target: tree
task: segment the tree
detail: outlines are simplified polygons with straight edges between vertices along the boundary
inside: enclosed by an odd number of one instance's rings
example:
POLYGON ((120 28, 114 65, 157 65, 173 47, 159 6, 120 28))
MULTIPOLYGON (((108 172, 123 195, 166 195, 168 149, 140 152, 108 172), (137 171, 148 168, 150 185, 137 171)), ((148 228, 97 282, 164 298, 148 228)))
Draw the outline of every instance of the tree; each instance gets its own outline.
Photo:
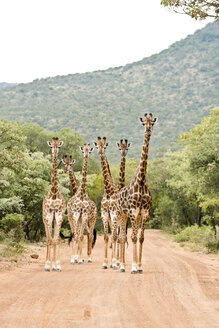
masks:
POLYGON ((208 17, 213 17, 219 24, 219 4, 218 0, 162 0, 161 3, 164 7, 167 7, 177 13, 181 13, 186 14, 193 18, 202 20, 207 18, 208 17))
POLYGON ((211 223, 214 228, 218 217, 219 201, 219 151, 218 153, 219 145, 219 106, 211 111, 210 115, 202 120, 201 124, 195 126, 195 128, 184 134, 179 139, 180 143, 184 145, 186 154, 190 164, 190 170, 196 181, 196 187, 197 198, 200 204, 200 206, 210 218, 211 223))

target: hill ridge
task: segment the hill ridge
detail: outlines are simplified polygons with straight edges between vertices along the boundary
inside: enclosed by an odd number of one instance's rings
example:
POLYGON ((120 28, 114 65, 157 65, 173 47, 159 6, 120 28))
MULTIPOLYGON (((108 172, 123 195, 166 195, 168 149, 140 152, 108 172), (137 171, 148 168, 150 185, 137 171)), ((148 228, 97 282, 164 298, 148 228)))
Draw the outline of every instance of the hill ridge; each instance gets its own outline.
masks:
MULTIPOLYGON (((22 122, 35 122, 47 129, 57 130, 63 127, 72 127, 88 141, 92 142, 99 135, 108 137, 111 144, 123 138, 127 138, 134 144, 128 155, 139 159, 142 145, 144 132, 138 122, 138 117, 148 111, 159 117, 159 123, 154 129, 150 149, 151 158, 160 156, 169 148, 175 149, 178 135, 190 129, 209 113, 210 109, 219 104, 219 90, 218 75, 219 59, 218 55, 219 45, 219 25, 211 23, 204 28, 199 30, 182 40, 178 41, 159 53, 127 65, 92 72, 63 75, 38 79, 26 84, 21 84, 5 89, 0 90, 0 117, 12 120, 18 120, 22 122)), ((114 146, 109 151, 109 160, 114 161, 119 161, 119 154, 114 146)))

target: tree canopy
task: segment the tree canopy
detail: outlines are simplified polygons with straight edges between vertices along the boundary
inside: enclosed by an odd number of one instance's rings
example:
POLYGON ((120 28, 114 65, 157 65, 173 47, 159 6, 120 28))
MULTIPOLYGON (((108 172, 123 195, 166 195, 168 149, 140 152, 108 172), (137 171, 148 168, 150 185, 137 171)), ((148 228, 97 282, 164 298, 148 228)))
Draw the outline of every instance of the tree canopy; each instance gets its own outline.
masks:
POLYGON ((219 24, 219 4, 218 0, 162 0, 161 3, 163 6, 167 7, 177 13, 183 13, 188 15, 193 18, 202 20, 207 18, 208 17, 213 17, 219 24))

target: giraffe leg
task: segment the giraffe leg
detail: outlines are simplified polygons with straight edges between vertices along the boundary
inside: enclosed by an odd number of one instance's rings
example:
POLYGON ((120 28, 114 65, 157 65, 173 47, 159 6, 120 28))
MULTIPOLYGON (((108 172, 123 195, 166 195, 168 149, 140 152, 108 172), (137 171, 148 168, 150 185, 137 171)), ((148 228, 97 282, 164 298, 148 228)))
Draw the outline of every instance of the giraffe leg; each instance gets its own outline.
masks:
POLYGON ((143 246, 144 238, 145 225, 147 220, 149 216, 149 210, 145 211, 142 214, 143 219, 142 220, 142 224, 140 233, 139 242, 139 254, 138 269, 138 273, 143 273, 142 264, 142 250, 143 246))
POLYGON ((89 240, 88 255, 88 263, 92 263, 92 257, 91 255, 92 251, 93 235, 94 228, 96 220, 96 217, 93 217, 90 221, 90 236, 89 240))
POLYGON ((60 231, 62 222, 64 218, 64 213, 60 212, 59 212, 55 214, 54 229, 54 252, 53 256, 54 270, 61 272, 60 257, 59 251, 60 239, 60 231))
POLYGON ((133 217, 133 219, 131 216, 132 229, 132 233, 131 237, 133 245, 133 255, 132 268, 131 272, 132 274, 136 274, 138 271, 137 265, 138 261, 137 248, 137 239, 138 229, 137 218, 133 217))
POLYGON ((52 217, 53 219, 52 213, 49 212, 43 220, 45 226, 46 236, 46 243, 47 247, 46 256, 46 260, 44 270, 48 272, 50 271, 51 259, 51 254, 52 236, 52 230, 51 226, 52 222, 52 217))
POLYGON ((87 216, 83 216, 82 219, 80 230, 79 238, 80 242, 79 260, 78 263, 81 264, 83 264, 84 261, 82 255, 83 243, 84 235, 84 231, 87 225, 88 219, 88 217, 87 216))
POLYGON ((51 257, 50 259, 51 253, 52 238, 51 234, 50 237, 48 232, 47 243, 46 242, 47 246, 46 259, 44 270, 48 272, 50 271, 51 257))
POLYGON ((73 257, 71 259, 71 264, 78 263, 79 254, 80 250, 80 241, 79 236, 80 232, 81 218, 80 219, 81 213, 79 212, 73 212, 72 219, 73 220, 75 229, 74 228, 75 234, 75 241, 73 247, 74 247, 73 252, 73 257))
POLYGON ((104 253, 104 261, 102 267, 102 269, 107 269, 108 263, 108 243, 109 239, 108 232, 108 228, 109 214, 107 212, 103 212, 103 210, 101 214, 103 224, 104 226, 104 240, 105 244, 104 253))
POLYGON ((75 262, 74 256, 75 252, 75 235, 76 231, 75 227, 75 223, 71 214, 71 210, 69 208, 68 210, 68 218, 71 230, 72 235, 71 248, 71 255, 70 264, 74 264, 75 262))
POLYGON ((56 236, 57 225, 56 220, 53 221, 54 225, 54 229, 53 244, 53 251, 52 266, 52 271, 56 271, 56 247, 57 243, 56 245, 57 241, 56 238, 55 234, 56 236))
POLYGON ((85 231, 87 236, 87 255, 89 258, 89 251, 90 237, 90 229, 88 225, 85 227, 85 231))
POLYGON ((120 272, 125 272, 125 251, 126 235, 126 221, 125 219, 122 223, 121 221, 120 230, 120 246, 121 244, 120 249, 120 272))
POLYGON ((116 252, 117 236, 117 221, 118 215, 117 213, 113 213, 111 214, 112 226, 112 269, 115 270, 117 269, 116 258, 116 252))
POLYGON ((120 264, 120 227, 118 227, 117 237, 116 252, 116 260, 117 258, 116 265, 119 266, 120 264))

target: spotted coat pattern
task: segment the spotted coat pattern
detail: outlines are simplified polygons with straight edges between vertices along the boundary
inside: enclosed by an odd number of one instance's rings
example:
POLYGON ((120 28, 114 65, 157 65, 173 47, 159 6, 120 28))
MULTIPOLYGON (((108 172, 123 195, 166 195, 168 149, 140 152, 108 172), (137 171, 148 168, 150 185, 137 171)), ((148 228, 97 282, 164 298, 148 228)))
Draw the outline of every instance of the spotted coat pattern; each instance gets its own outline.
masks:
POLYGON ((88 262, 92 262, 91 255, 92 250, 93 232, 96 220, 97 213, 97 209, 95 203, 91 201, 87 193, 86 185, 87 179, 87 171, 88 159, 89 155, 93 150, 90 145, 84 146, 81 150, 84 155, 84 162, 82 172, 82 180, 80 185, 77 189, 75 193, 69 201, 67 206, 68 212, 68 218, 70 223, 72 234, 74 235, 74 239, 72 245, 72 250, 71 263, 73 264, 76 262, 83 263, 82 252, 82 247, 84 235, 83 234, 85 230, 87 231, 88 243, 88 251, 87 249, 88 257, 88 262))
MULTIPOLYGON (((152 199, 148 187, 146 183, 146 174, 148 154, 150 137, 152 132, 152 128, 157 118, 153 119, 152 114, 145 114, 144 119, 141 119, 142 124, 145 126, 145 134, 144 141, 142 149, 141 157, 139 166, 136 173, 129 184, 125 187, 120 190, 118 194, 117 203, 120 214, 130 218, 131 220, 132 230, 133 254, 132 269, 132 273, 143 273, 142 266, 142 248, 144 240, 144 234, 145 224, 149 216, 152 205, 152 199), (137 243, 138 231, 141 225, 139 240, 139 256, 137 253, 137 243)), ((125 242, 126 234, 123 227, 121 230, 121 235, 120 239, 121 243, 121 261, 124 261, 125 246, 125 242)))
POLYGON ((43 220, 46 232, 47 251, 45 267, 45 271, 50 271, 51 259, 51 247, 53 244, 53 248, 52 271, 61 271, 61 269, 58 251, 59 241, 59 235, 61 226, 64 216, 66 208, 66 204, 64 198, 61 193, 58 187, 57 174, 57 160, 59 149, 62 146, 63 142, 59 142, 58 138, 53 138, 52 142, 48 142, 48 144, 52 150, 52 165, 51 182, 51 186, 47 194, 44 199, 42 208, 43 212, 43 220), (52 227, 54 224, 54 234, 52 237, 52 227))

